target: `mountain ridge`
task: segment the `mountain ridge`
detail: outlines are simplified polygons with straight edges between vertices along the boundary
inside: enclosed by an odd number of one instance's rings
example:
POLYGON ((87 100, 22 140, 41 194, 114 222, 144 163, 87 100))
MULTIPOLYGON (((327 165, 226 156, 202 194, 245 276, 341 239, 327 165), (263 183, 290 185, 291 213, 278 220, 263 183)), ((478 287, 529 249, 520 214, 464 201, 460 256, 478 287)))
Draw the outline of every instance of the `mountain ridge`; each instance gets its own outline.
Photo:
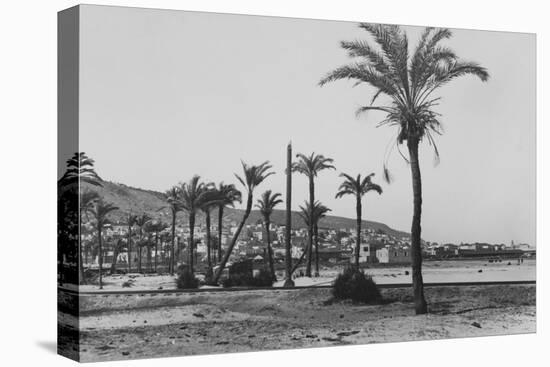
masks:
MULTIPOLYGON (((170 223, 171 219, 171 214, 164 200, 164 193, 152 190, 133 187, 124 184, 107 181, 103 181, 101 187, 84 184, 85 189, 96 191, 106 201, 120 208, 111 214, 115 222, 124 222, 128 212, 138 215, 145 214, 151 217, 170 223)), ((319 227, 337 230, 345 228, 350 229, 355 228, 357 219, 340 216, 329 215, 320 221, 319 227)), ((389 235, 396 237, 409 237, 410 233, 394 229, 384 223, 373 221, 363 220, 362 225, 366 228, 371 228, 375 230, 380 230, 389 235)), ((224 211, 224 222, 239 222, 245 210, 227 207, 224 211)), ((285 209, 275 209, 271 217, 271 222, 275 224, 284 225, 286 220, 285 209)), ((301 228, 306 227, 297 211, 292 210, 292 228, 301 228)), ((263 219, 258 209, 253 209, 245 224, 254 224, 263 219)), ((201 211, 197 216, 197 224, 204 223, 204 215, 201 211)), ((217 210, 212 211, 212 222, 217 223, 217 210)), ((186 213, 177 213, 180 221, 187 218, 186 213)))

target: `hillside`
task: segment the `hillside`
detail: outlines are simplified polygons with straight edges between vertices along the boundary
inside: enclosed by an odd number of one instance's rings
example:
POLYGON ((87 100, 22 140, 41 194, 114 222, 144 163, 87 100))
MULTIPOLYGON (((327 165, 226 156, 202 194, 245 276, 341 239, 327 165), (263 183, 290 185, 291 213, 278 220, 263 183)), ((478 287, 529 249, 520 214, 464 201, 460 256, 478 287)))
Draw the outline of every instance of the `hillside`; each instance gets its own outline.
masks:
MULTIPOLYGON (((170 213, 166 206, 164 199, 164 194, 159 192, 130 187, 122 184, 104 181, 101 188, 86 186, 87 189, 92 189, 98 192, 105 200, 117 206, 120 209, 112 213, 112 218, 114 222, 125 222, 126 213, 130 212, 140 215, 144 213, 151 217, 158 218, 166 222, 170 222, 170 213)), ((328 216, 320 222, 320 227, 333 229, 348 228, 355 228, 355 219, 336 216, 328 216)), ((371 221, 363 221, 363 226, 377 230, 381 230, 390 235, 400 237, 409 235, 408 233, 396 230, 383 223, 371 221)), ((224 222, 228 223, 240 221, 244 210, 228 208, 224 212, 224 222)), ((285 210, 274 210, 272 217, 272 222, 276 224, 285 224, 285 210)), ((254 224, 262 219, 259 211, 253 210, 248 219, 247 224, 254 224)), ((305 227, 297 212, 293 212, 292 219, 292 224, 293 228, 305 227)), ((185 213, 178 213, 179 220, 185 220, 187 217, 185 213)), ((204 219, 202 214, 197 217, 197 223, 202 223, 204 219)), ((217 219, 217 213, 215 210, 212 214, 213 221, 217 219)))

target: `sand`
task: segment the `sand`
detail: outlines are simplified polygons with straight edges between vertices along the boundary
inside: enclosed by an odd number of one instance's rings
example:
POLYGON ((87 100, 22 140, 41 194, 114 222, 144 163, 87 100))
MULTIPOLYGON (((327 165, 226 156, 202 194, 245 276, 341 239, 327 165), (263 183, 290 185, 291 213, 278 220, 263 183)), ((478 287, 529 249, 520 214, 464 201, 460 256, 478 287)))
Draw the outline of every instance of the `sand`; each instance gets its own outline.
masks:
MULTIPOLYGON (((426 283, 461 282, 500 281, 531 281, 536 279, 536 260, 527 259, 522 265, 517 265, 517 260, 504 260, 500 263, 491 263, 481 260, 451 261, 425 261, 423 268, 423 278, 426 283)), ((175 289, 175 277, 168 275, 146 274, 136 274, 104 276, 104 290, 142 290, 175 289), (122 287, 130 280, 131 287, 122 287)), ((410 266, 391 265, 393 266, 369 268, 365 270, 379 284, 412 283, 410 266)), ((322 267, 320 273, 320 277, 295 277, 294 282, 298 286, 330 285, 341 270, 341 267, 328 268, 322 267)), ((80 291, 93 291, 98 290, 98 285, 93 284, 79 286, 80 291)), ((278 272, 279 281, 274 284, 275 287, 282 287, 284 283, 283 272, 278 272)))
POLYGON ((260 290, 224 293, 211 292, 195 294, 100 296, 93 295, 81 297, 81 343, 82 361, 89 361, 251 351, 386 342, 526 333, 535 332, 535 285, 509 286, 430 287, 425 289, 431 313, 419 316, 414 315, 410 289, 382 289, 386 303, 377 305, 355 305, 348 302, 330 302, 330 289, 274 290, 260 290))

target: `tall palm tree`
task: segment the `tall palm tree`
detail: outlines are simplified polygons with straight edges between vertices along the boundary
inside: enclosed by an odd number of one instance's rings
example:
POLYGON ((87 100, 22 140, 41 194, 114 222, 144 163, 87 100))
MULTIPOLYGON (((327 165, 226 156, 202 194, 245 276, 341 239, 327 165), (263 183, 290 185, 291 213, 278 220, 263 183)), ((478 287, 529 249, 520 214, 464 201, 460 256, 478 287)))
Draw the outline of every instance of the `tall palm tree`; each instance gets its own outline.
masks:
POLYGON ((238 180, 247 190, 247 202, 245 212, 241 221, 221 262, 213 280, 213 284, 218 282, 230 256, 242 229, 251 212, 253 201, 253 195, 255 188, 261 184, 265 179, 275 173, 269 170, 273 167, 268 161, 266 161, 258 165, 252 165, 250 166, 243 162, 242 162, 243 173, 243 177, 236 174, 235 175, 238 180))
MULTIPOLYGON (((439 155, 433 136, 442 133, 439 115, 433 108, 438 105, 440 98, 433 94, 453 79, 467 75, 472 75, 486 82, 489 77, 487 70, 474 62, 463 61, 450 48, 440 45, 441 41, 448 39, 452 36, 451 30, 444 28, 426 28, 422 34, 413 54, 409 55, 407 34, 398 26, 361 23, 359 27, 369 33, 377 46, 371 46, 367 41, 343 41, 340 46, 348 52, 349 56, 356 59, 355 63, 337 68, 324 77, 320 82, 321 86, 327 83, 342 79, 352 79, 357 84, 366 83, 374 88, 374 94, 368 105, 359 108, 358 114, 369 111, 382 111, 387 117, 378 124, 397 127, 395 146, 399 146, 406 142, 409 156, 406 160, 410 163, 413 192, 413 214, 411 230, 411 250, 413 289, 416 314, 427 313, 427 306, 423 292, 421 240, 421 216, 422 196, 421 177, 418 152, 419 144, 424 140, 434 147, 437 160, 439 155), (389 99, 385 104, 373 105, 381 94, 389 99)), ((385 163, 384 174, 387 181, 391 179, 385 163)))
POLYGON ((383 189, 378 185, 372 182, 373 172, 362 179, 359 173, 356 178, 343 173, 339 176, 345 178, 344 182, 340 186, 336 195, 336 198, 340 198, 346 195, 353 195, 356 200, 356 237, 355 260, 355 267, 359 270, 359 259, 361 239, 362 209, 362 205, 361 201, 363 196, 370 191, 375 191, 381 194, 383 189))
POLYGON ((108 214, 114 211, 119 209, 119 208, 110 203, 105 202, 104 200, 100 198, 95 202, 95 206, 89 212, 95 217, 98 242, 98 254, 99 276, 99 288, 102 289, 103 288, 102 277, 103 253, 102 244, 102 230, 105 225, 110 223, 108 218, 108 214))
POLYGON ((311 238, 308 239, 310 243, 315 243, 315 266, 316 270, 315 272, 315 276, 319 276, 318 236, 318 223, 320 219, 326 216, 326 213, 331 210, 322 204, 318 201, 315 201, 313 205, 310 205, 310 202, 306 201, 303 206, 300 206, 300 212, 298 213, 304 222, 306 226, 314 228, 311 234, 311 238))
MULTIPOLYGON (((334 159, 324 157, 323 155, 313 153, 309 156, 299 153, 297 155, 298 161, 293 164, 293 171, 306 175, 308 177, 309 185, 309 203, 315 203, 314 185, 314 181, 320 171, 327 169, 336 169, 332 164, 334 159)), ((308 233, 309 243, 307 251, 306 276, 311 277, 311 267, 313 243, 313 235, 314 229, 312 223, 308 228, 308 233)), ((310 205, 310 210, 312 210, 314 206, 310 205)), ((314 213, 310 212, 310 216, 312 217, 314 213)))
POLYGON ((137 245, 138 253, 138 272, 141 273, 142 271, 142 249, 146 244, 144 236, 146 227, 152 219, 151 217, 146 214, 142 214, 142 215, 137 217, 135 221, 135 225, 139 228, 139 241, 137 245))
POLYGON ((194 248, 195 246, 194 231, 196 215, 204 203, 211 185, 207 185, 200 181, 200 176, 194 175, 189 182, 184 183, 180 186, 179 201, 182 208, 188 213, 189 223, 189 230, 190 232, 188 245, 189 269, 191 273, 194 273, 194 248))
POLYGON ((180 202, 180 192, 178 186, 174 186, 165 193, 167 203, 171 213, 171 247, 170 254, 169 271, 170 275, 174 276, 175 260, 175 243, 176 237, 175 233, 177 213, 183 209, 180 202))
POLYGON ((79 284, 85 284, 86 282, 84 274, 83 258, 82 254, 83 250, 82 241, 82 235, 83 229, 82 227, 83 217, 90 213, 99 197, 98 193, 94 191, 88 190, 84 190, 80 195, 79 218, 79 242, 80 244, 78 249, 79 263, 79 276, 80 280, 79 284))
POLYGON ((242 193, 232 184, 225 184, 223 182, 219 183, 217 190, 223 200, 218 204, 218 253, 217 262, 221 261, 222 257, 222 249, 221 245, 223 222, 223 218, 224 208, 228 206, 233 207, 236 202, 241 203, 242 201, 242 193))
POLYGON ((279 193, 272 194, 272 190, 267 190, 262 194, 261 199, 258 199, 256 206, 259 210, 264 220, 264 224, 266 233, 266 253, 267 251, 269 265, 273 280, 276 280, 273 257, 273 252, 271 247, 270 238, 270 218, 274 208, 279 204, 283 202, 281 198, 281 194, 279 193))
POLYGON ((132 243, 131 245, 132 239, 132 227, 136 224, 137 220, 138 217, 130 213, 127 214, 127 237, 127 251, 128 273, 131 273, 131 259, 132 243))

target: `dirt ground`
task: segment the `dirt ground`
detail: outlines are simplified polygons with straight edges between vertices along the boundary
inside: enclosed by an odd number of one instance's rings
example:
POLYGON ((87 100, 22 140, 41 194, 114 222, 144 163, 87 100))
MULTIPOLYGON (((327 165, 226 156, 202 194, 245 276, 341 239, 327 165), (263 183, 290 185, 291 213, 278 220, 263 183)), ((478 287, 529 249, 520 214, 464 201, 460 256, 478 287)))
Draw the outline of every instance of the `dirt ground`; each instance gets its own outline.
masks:
MULTIPOLYGON (((415 317, 410 289, 382 289, 385 303, 377 305, 355 305, 348 302, 331 302, 330 289, 281 290, 259 290, 238 292, 152 295, 85 296, 80 299, 81 361, 93 361, 236 352, 389 342, 526 333, 536 332, 535 285, 499 286, 426 287, 426 296, 429 303, 429 314, 415 317)), ((74 317, 63 314, 60 319, 67 324, 74 322, 74 317)))

